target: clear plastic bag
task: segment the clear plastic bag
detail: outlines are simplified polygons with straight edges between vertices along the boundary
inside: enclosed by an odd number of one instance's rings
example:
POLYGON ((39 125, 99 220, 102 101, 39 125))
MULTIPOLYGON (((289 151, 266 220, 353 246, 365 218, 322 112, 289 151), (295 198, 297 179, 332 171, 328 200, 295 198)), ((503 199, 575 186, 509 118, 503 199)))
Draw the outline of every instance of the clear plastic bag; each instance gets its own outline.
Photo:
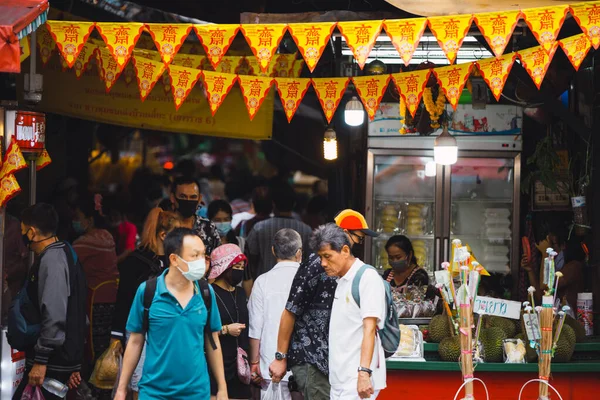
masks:
POLYGON ((504 363, 526 363, 526 352, 525 343, 520 339, 506 339, 503 341, 504 357, 504 363))
POLYGON ((271 382, 266 392, 265 397, 261 400, 284 400, 284 398, 280 384, 280 383, 271 382))
POLYGON ((90 379, 88 382, 99 389, 112 390, 117 382, 120 369, 122 346, 120 341, 114 341, 104 353, 100 357, 97 361, 90 379))
POLYGON ((40 387, 38 386, 34 386, 28 385, 25 389, 21 397, 21 400, 45 400, 40 387))

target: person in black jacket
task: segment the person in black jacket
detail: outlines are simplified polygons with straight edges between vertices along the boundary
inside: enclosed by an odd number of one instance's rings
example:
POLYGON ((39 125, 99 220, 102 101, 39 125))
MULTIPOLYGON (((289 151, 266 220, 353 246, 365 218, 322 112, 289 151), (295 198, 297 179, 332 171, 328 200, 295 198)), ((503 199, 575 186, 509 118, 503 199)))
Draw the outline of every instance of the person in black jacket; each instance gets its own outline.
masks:
MULTIPOLYGON (((87 289, 84 273, 74 251, 68 243, 58 240, 56 234, 58 227, 58 216, 51 204, 39 203, 26 209, 22 214, 21 231, 25 245, 36 254, 35 261, 28 274, 26 290, 40 322, 40 333, 34 346, 26 350, 26 370, 23 378, 12 399, 21 399, 22 394, 27 385, 42 386, 46 379, 54 379, 75 388, 80 382, 80 372, 83 359, 86 322, 86 314, 85 310, 87 289)), ((45 399, 50 400, 60 398, 42 388, 42 393, 45 399)))
MULTIPOLYGON (((149 214, 144 225, 140 247, 133 252, 122 262, 118 265, 120 279, 116 302, 115 313, 112 324, 112 340, 120 340, 125 342, 127 336, 126 325, 135 294, 140 284, 153 277, 160 275, 165 267, 163 242, 166 235, 174 229, 181 226, 182 221, 177 213, 166 211, 155 207, 149 214)), ((137 383, 141 377, 141 368, 143 364, 143 355, 131 381, 131 389, 135 392, 133 396, 137 398, 137 383)))

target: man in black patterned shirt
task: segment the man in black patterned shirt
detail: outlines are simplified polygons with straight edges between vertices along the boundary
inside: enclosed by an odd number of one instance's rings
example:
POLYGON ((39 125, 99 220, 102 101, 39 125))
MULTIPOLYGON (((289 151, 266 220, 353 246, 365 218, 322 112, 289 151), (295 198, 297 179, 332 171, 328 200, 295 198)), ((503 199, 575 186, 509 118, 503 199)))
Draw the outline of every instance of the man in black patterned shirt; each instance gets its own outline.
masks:
MULTIPOLYGON (((292 372, 299 389, 305 400, 326 400, 330 398, 328 337, 331 310, 337 283, 337 278, 327 276, 321 264, 321 260, 317 254, 311 253, 307 261, 302 263, 293 281, 286 307, 282 314, 278 337, 277 352, 270 368, 270 373, 274 382, 279 382, 289 368, 292 372)), ((345 230, 352 246, 363 243, 366 236, 377 237, 376 233, 368 229, 365 218, 359 213, 353 210, 343 210, 335 218, 336 224, 345 230)))

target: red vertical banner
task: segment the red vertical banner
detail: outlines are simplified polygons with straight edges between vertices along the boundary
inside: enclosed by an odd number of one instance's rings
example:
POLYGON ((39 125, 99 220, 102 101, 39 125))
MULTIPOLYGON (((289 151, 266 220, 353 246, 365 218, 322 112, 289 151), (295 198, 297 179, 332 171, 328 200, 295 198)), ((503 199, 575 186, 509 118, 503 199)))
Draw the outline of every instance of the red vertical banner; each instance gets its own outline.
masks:
POLYGON ((565 20, 569 7, 570 6, 564 5, 563 6, 559 6, 544 8, 535 8, 523 10, 523 15, 527 24, 538 42, 549 55, 555 51, 555 44, 560 30, 565 20))
POLYGON ((578 23, 582 30, 588 37, 593 47, 597 50, 600 45, 600 2, 585 2, 570 6, 571 14, 578 23))
POLYGON ((330 123, 334 115, 345 92, 349 82, 349 78, 313 78, 312 83, 328 123, 330 123))
POLYGON ((162 57, 163 62, 166 64, 172 63, 173 57, 177 54, 183 43, 191 31, 193 25, 189 24, 171 24, 151 23, 147 23, 146 27, 150 34, 158 50, 162 57))
POLYGON ((352 78, 355 87, 360 98, 370 119, 373 120, 378 109, 386 89, 391 78, 389 74, 378 75, 355 77, 352 78))
POLYGON ((450 63, 453 64, 457 58, 458 52, 470 28, 473 16, 469 15, 456 15, 452 16, 434 17, 429 18, 429 27, 436 38, 440 46, 446 55, 450 63))
POLYGON ((269 77, 249 76, 239 75, 238 77, 241 90, 248 109, 250 120, 252 120, 260 108, 270 89, 273 79, 269 77))
POLYGON ((591 42, 586 34, 581 34, 575 36, 559 40, 559 44, 577 72, 592 46, 591 42))
POLYGON ((146 99, 164 72, 166 68, 165 64, 160 61, 156 61, 137 56, 135 53, 132 60, 140 92, 140 97, 143 102, 146 99))
POLYGON ((242 31, 260 66, 260 67, 263 72, 267 72, 271 61, 287 28, 287 24, 244 24, 240 26, 242 31))
POLYGON ((124 23, 111 23, 97 22, 96 27, 111 54, 121 69, 126 65, 139 38, 144 28, 144 24, 140 23, 134 23, 130 22, 124 23))
POLYGON ((406 67, 408 67, 415 51, 419 44, 421 38, 427 25, 427 18, 416 18, 414 19, 385 20, 383 26, 387 34, 390 38, 394 46, 398 52, 406 67))
POLYGON ((362 70, 370 54, 380 33, 383 21, 374 21, 354 22, 338 22, 337 26, 346 41, 346 43, 353 53, 356 61, 362 70))
POLYGON ((481 60, 477 62, 477 65, 482 77, 488 85, 497 101, 499 101, 504 87, 513 65, 516 57, 516 53, 510 53, 497 58, 493 58, 481 60))
POLYGON ((198 37, 201 41, 203 46, 212 66, 216 71, 218 66, 228 50, 239 31, 240 25, 236 24, 227 24, 223 25, 209 24, 204 24, 200 25, 194 25, 194 28, 198 37))
POLYGON ((202 71, 194 69, 176 66, 172 64, 167 67, 171 78, 171 84, 176 111, 179 109, 195 85, 202 75, 202 71))
POLYGON ((540 46, 518 51, 518 54, 523 66, 527 71, 534 82, 538 89, 540 88, 559 43, 555 42, 551 52, 548 54, 543 47, 540 46))
POLYGON ((66 62, 69 68, 73 67, 80 52, 94 28, 95 24, 93 22, 57 21, 47 21, 47 27, 59 50, 62 56, 66 62))
POLYGON ((501 57, 512 36, 512 34, 519 20, 521 13, 520 11, 507 11, 503 12, 478 14, 475 15, 475 22, 492 50, 496 57, 501 57))
POLYGON ((465 63, 434 69, 433 71, 437 78, 440 86, 444 92, 447 100, 455 111, 464 87, 469 76, 473 65, 472 63, 465 63))
POLYGON ((237 75, 234 74, 220 73, 208 71, 204 71, 203 76, 204 86, 211 109, 213 117, 235 83, 238 79, 237 75))
POLYGON ((311 82, 311 80, 306 78, 275 78, 275 80, 280 98, 289 123, 292 119, 306 93, 311 82))
POLYGON ((313 72, 335 28, 335 22, 326 22, 324 23, 307 23, 289 24, 288 29, 305 61, 310 71, 313 72))
POLYGON ((418 70, 410 72, 405 72, 391 75, 404 100, 407 108, 414 119, 414 117, 418 108, 425 88, 432 70, 418 70))

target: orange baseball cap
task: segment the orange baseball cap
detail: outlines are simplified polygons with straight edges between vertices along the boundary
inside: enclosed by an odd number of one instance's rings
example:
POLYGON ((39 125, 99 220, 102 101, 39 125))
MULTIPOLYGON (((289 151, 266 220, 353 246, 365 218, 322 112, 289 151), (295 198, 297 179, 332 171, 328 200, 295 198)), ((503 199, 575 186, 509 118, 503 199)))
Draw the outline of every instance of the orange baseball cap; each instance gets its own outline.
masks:
POLYGON ((364 216, 360 213, 354 210, 350 209, 345 209, 338 213, 334 219, 336 224, 341 228, 350 231, 360 231, 369 236, 374 237, 380 236, 377 233, 369 229, 368 225, 364 216))

